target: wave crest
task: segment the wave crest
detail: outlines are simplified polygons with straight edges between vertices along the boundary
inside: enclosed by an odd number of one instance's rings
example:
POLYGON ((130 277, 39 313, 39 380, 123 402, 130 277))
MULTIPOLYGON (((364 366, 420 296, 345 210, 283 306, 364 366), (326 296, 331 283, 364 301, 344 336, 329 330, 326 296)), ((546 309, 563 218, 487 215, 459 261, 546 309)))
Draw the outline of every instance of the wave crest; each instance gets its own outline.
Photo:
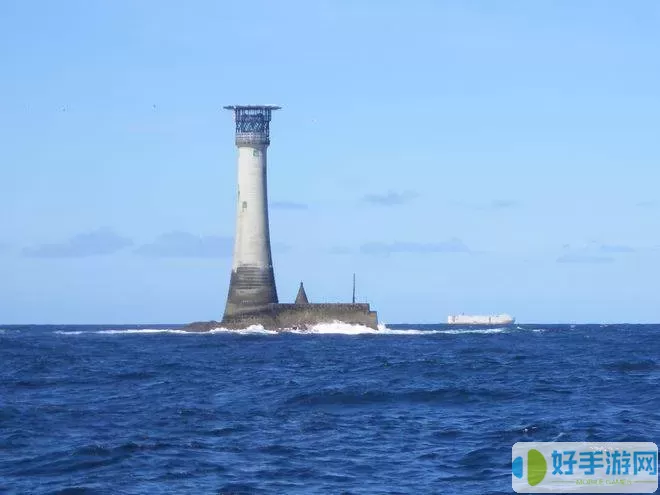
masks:
POLYGON ((213 334, 232 333, 244 335, 272 335, 280 333, 275 330, 270 330, 263 327, 263 325, 252 325, 244 329, 230 329, 221 327, 211 330, 207 333, 213 334))
POLYGON ((277 335, 281 333, 304 335, 402 335, 402 336, 443 334, 450 335, 475 334, 492 334, 507 333, 513 330, 507 327, 495 328, 453 328, 431 329, 398 329, 388 328, 385 323, 380 323, 377 329, 357 324, 350 324, 337 321, 331 323, 322 323, 313 325, 305 329, 292 328, 276 330, 266 328, 262 325, 254 325, 241 329, 231 329, 223 327, 215 328, 207 332, 190 332, 182 329, 172 328, 144 328, 122 329, 90 330, 57 330, 52 333, 63 335, 97 334, 104 335, 127 334, 174 334, 197 335, 222 334, 255 335, 277 335))

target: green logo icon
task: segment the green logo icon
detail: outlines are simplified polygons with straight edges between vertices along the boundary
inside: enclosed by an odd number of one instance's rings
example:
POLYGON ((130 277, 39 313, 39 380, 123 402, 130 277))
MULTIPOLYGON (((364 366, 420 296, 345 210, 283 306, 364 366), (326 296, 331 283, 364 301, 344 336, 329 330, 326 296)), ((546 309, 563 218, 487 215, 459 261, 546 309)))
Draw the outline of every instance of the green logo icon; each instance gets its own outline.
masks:
MULTIPOLYGON (((527 481, 530 486, 535 486, 542 482, 547 472, 547 463, 543 454, 535 449, 529 449, 527 453, 527 481)), ((519 479, 523 478, 523 456, 518 456, 513 460, 512 467, 512 472, 515 477, 519 479)))
POLYGON ((547 463, 545 458, 542 453, 535 449, 530 449, 527 454, 527 476, 529 485, 534 486, 538 485, 545 477, 547 470, 547 463))

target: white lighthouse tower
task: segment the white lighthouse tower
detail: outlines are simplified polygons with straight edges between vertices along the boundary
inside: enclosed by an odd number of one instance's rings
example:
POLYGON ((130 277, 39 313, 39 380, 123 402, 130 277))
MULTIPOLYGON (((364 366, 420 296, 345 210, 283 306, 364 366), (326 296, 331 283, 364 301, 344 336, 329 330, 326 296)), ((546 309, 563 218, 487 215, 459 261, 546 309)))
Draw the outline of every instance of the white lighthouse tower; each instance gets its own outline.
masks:
POLYGON ((272 260, 269 229, 267 194, 267 149, 270 143, 269 134, 269 126, 272 111, 281 108, 276 106, 227 106, 223 108, 233 111, 236 128, 235 142, 238 149, 238 178, 236 226, 231 277, 224 318, 239 317, 244 314, 255 314, 268 309, 269 304, 278 303, 272 260))

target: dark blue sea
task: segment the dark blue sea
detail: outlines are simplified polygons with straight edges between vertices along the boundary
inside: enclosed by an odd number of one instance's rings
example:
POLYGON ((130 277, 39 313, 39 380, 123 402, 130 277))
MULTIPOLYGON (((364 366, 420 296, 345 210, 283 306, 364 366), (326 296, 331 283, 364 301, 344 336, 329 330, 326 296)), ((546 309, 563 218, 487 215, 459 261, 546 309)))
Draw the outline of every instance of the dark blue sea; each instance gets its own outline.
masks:
POLYGON ((379 334, 362 333, 355 327, 326 327, 313 334, 275 333, 259 330, 238 333, 182 334, 173 326, 4 326, 0 331, 0 492, 26 494, 511 494, 511 446, 517 441, 660 441, 660 325, 523 325, 508 329, 474 330, 409 324, 391 325, 379 334))

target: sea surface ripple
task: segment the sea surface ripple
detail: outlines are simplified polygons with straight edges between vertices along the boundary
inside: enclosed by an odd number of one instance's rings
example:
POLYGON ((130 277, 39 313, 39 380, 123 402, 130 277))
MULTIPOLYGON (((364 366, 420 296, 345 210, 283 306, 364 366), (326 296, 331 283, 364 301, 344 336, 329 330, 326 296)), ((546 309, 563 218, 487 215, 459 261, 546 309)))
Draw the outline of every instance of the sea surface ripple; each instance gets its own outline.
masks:
POLYGON ((439 325, 392 325, 379 334, 346 327, 320 329, 315 334, 275 333, 256 328, 246 332, 216 331, 210 334, 183 334, 174 327, 111 326, 3 326, 0 333, 0 492, 23 494, 159 494, 163 493, 268 494, 338 493, 349 494, 510 494, 511 490, 511 446, 517 441, 660 441, 660 325, 529 325, 476 332, 439 325))

